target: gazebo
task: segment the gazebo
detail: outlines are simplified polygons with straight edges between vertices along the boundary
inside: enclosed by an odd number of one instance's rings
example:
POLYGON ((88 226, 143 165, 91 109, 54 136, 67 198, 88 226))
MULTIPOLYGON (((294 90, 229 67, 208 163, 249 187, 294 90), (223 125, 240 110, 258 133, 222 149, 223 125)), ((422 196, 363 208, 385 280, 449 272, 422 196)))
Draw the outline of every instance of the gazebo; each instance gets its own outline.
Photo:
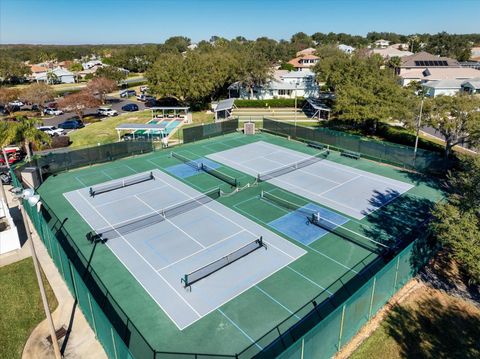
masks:
POLYGON ((150 140, 160 140, 166 136, 165 130, 165 126, 160 124, 145 124, 129 123, 125 123, 119 125, 115 128, 117 132, 119 141, 121 140, 122 132, 127 131, 131 132, 133 141, 140 138, 150 140))

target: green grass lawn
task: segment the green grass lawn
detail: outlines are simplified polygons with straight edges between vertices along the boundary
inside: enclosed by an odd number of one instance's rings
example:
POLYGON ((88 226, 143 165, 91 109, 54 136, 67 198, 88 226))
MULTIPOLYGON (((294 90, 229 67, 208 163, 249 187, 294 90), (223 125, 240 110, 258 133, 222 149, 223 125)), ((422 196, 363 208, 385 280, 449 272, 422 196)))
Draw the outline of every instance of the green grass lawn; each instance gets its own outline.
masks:
MULTIPOLYGON (((93 123, 81 129, 74 131, 69 135, 72 143, 70 147, 75 148, 91 146, 114 142, 118 140, 118 136, 115 127, 122 123, 147 123, 151 118, 151 111, 149 110, 125 114, 119 116, 108 118, 100 122, 93 123)), ((203 111, 201 112, 194 112, 192 115, 194 125, 205 123, 213 122, 214 116, 213 114, 208 114, 203 111)), ((173 134, 174 139, 181 134, 173 134)))
POLYGON ((480 308, 468 302, 451 296, 443 292, 424 287, 414 292, 404 303, 395 306, 382 322, 380 326, 353 354, 350 359, 387 358, 391 359, 410 358, 480 358, 480 308))
MULTIPOLYGON (((0 356, 3 359, 16 359, 20 358, 25 344, 31 332, 45 317, 36 278, 32 259, 28 258, 1 268, 0 269, 0 356)), ((58 304, 53 292, 45 278, 43 277, 49 302, 50 309, 54 310, 58 304)))

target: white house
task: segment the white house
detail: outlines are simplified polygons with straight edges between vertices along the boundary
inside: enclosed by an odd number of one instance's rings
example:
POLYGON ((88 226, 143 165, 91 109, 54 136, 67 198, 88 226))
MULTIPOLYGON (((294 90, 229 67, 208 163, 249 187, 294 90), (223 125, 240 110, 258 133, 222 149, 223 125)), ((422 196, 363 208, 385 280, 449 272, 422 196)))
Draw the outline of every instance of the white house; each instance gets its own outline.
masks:
POLYGON ((229 86, 229 91, 230 97, 237 97, 242 99, 257 99, 262 100, 279 98, 312 97, 317 97, 319 94, 319 86, 315 80, 315 74, 310 70, 298 71, 276 70, 273 75, 273 78, 266 84, 262 86, 257 86, 253 88, 253 98, 250 91, 237 82, 229 86))
POLYGON ((462 92, 463 92, 471 94, 479 94, 480 96, 480 77, 479 77, 469 80, 463 82, 461 86, 462 86, 462 92))
POLYGON ((465 81, 459 80, 442 80, 438 81, 432 81, 422 84, 422 88, 423 88, 426 95, 430 97, 435 97, 441 95, 445 95, 452 96, 460 92, 462 88, 462 83, 465 81))
POLYGON ((382 39, 380 39, 374 42, 374 46, 377 48, 385 48, 389 46, 390 45, 390 41, 382 39))
POLYGON ((84 70, 87 70, 92 68, 96 66, 99 67, 103 66, 103 65, 102 61, 98 60, 92 60, 82 63, 82 66, 84 70))
POLYGON ((43 72, 39 72, 33 75, 36 82, 57 83, 75 83, 75 75, 71 72, 63 68, 57 67, 57 68, 43 72))
POLYGON ((355 48, 351 46, 343 44, 340 44, 336 47, 340 50, 347 54, 352 54, 355 50, 355 48))

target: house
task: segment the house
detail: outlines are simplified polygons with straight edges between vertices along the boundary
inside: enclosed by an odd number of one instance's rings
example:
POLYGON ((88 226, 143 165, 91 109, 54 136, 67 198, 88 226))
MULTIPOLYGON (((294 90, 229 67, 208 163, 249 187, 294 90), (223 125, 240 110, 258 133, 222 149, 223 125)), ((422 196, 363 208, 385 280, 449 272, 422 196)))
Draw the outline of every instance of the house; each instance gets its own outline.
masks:
POLYGON ((351 46, 343 44, 340 44, 336 47, 340 50, 347 54, 352 54, 355 50, 355 48, 351 46))
POLYGON ((393 57, 398 57, 400 58, 413 55, 413 53, 408 51, 403 51, 391 46, 388 47, 384 48, 375 48, 370 50, 371 55, 372 54, 378 54, 387 60, 393 57))
POLYGON ((462 92, 470 94, 479 94, 480 96, 480 77, 479 77, 469 80, 463 82, 461 86, 462 88, 462 92))
POLYGON ((379 39, 373 43, 375 48, 385 48, 389 46, 390 45, 390 41, 382 39, 379 39))
POLYGON ((193 43, 189 45, 186 47, 190 50, 195 50, 198 46, 198 44, 197 43, 193 43))
POLYGON ((294 58, 287 63, 292 64, 295 69, 295 71, 300 71, 309 70, 309 68, 313 67, 315 64, 319 62, 320 58, 317 56, 310 54, 311 55, 306 55, 294 58))
POLYGON ((33 79, 40 74, 45 73, 48 71, 48 67, 39 65, 30 65, 31 75, 31 79, 33 79))
POLYGON ((473 61, 480 61, 480 47, 472 47, 471 50, 471 58, 469 58, 473 61))
POLYGON ((92 60, 82 63, 82 66, 85 71, 86 70, 90 69, 96 66, 100 67, 104 65, 103 64, 102 61, 95 59, 96 60, 92 60))
POLYGON ((402 86, 406 86, 413 81, 421 83, 425 83, 430 81, 453 80, 467 80, 478 77, 480 76, 480 71, 472 68, 456 67, 421 67, 419 68, 415 68, 408 71, 404 71, 399 74, 400 80, 402 86))
POLYGON ((452 80, 448 80, 430 81, 426 83, 422 84, 422 89, 423 88, 427 96, 436 97, 434 96, 446 95, 451 96, 456 94, 460 92, 471 94, 480 94, 480 77, 476 77, 469 80, 464 80, 458 79, 452 80))
MULTIPOLYGON (((253 99, 258 99, 262 100, 279 98, 312 97, 317 97, 319 93, 319 86, 315 80, 315 74, 309 70, 298 71, 276 70, 273 75, 271 80, 263 86, 255 86, 253 89, 253 99)), ((228 87, 230 97, 237 97, 243 99, 252 99, 252 93, 238 82, 236 82, 228 87)))
POLYGON ((44 82, 52 84, 57 83, 75 83, 75 75, 71 72, 65 69, 58 67, 54 69, 44 72, 38 73, 33 76, 36 82, 44 82))
POLYGON ((397 70, 397 74, 401 75, 405 72, 416 69, 434 68, 447 68, 445 67, 453 68, 457 68, 461 67, 457 60, 445 57, 441 57, 425 52, 421 52, 408 56, 402 57, 401 62, 397 70))
POLYGON ((311 47, 297 52, 296 55, 298 57, 306 56, 310 55, 314 55, 316 51, 316 49, 311 47))

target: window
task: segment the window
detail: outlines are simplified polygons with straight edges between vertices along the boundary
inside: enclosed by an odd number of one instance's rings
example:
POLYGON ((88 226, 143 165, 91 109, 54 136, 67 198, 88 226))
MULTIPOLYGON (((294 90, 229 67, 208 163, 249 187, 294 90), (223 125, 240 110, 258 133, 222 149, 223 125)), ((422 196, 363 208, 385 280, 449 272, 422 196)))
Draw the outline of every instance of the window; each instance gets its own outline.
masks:
POLYGON ((285 90, 279 89, 281 90, 278 90, 279 95, 286 96, 284 95, 289 95, 287 96, 291 95, 292 91, 293 90, 285 90))

